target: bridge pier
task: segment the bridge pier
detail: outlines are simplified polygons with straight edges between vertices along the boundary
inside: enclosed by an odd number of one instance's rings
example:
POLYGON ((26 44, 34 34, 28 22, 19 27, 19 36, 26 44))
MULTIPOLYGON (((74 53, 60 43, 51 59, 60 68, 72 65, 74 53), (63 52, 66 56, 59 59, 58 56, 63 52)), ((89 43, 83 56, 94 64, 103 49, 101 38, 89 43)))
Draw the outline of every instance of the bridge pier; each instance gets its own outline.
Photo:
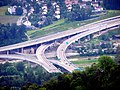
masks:
POLYGON ((24 53, 24 48, 21 48, 21 53, 24 53))
POLYGON ((10 52, 8 51, 10 50, 6 51, 6 53, 8 56, 10 52))
POLYGON ((30 54, 34 54, 35 53, 35 49, 33 48, 30 49, 30 54))

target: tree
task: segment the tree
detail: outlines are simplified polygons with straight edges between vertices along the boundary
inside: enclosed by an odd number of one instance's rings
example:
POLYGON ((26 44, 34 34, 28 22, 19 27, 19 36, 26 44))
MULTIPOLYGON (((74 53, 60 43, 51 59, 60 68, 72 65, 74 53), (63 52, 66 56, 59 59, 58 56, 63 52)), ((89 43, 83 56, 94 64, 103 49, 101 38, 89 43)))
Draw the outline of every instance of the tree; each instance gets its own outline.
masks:
POLYGON ((110 72, 111 68, 115 65, 115 63, 111 57, 107 56, 102 56, 98 59, 99 63, 98 61, 99 68, 105 72, 110 72))
POLYGON ((17 63, 16 67, 18 71, 24 71, 24 69, 25 67, 23 62, 18 62, 20 63, 17 63))
POLYGON ((0 0, 0 6, 3 6, 12 4, 12 3, 16 1, 14 0, 0 0))
POLYGON ((18 26, 15 24, 10 24, 12 25, 8 24, 5 25, 1 24, 0 24, 0 39, 1 43, 0 41, 0 46, 2 46, 16 43, 27 40, 27 36, 25 35, 26 31, 26 27, 24 25, 18 26))
POLYGON ((57 86, 58 84, 56 79, 52 78, 52 79, 47 82, 48 83, 43 84, 43 88, 42 86, 43 89, 45 86, 46 90, 60 90, 56 88, 58 87, 57 86))
POLYGON ((10 66, 6 68, 6 71, 7 75, 14 75, 18 74, 18 71, 17 70, 14 66, 10 66))
POLYGON ((16 15, 22 15, 23 14, 23 10, 22 7, 17 7, 16 10, 16 15))
POLYGON ((120 44, 117 48, 116 53, 115 59, 114 59, 116 63, 116 64, 120 65, 120 44))
MULTIPOLYGON (((38 85, 30 83, 27 84, 20 89, 22 90, 38 90, 38 85)), ((42 90, 42 89, 41 88, 41 90, 42 90)), ((43 90, 44 90, 44 89, 43 88, 43 90)))

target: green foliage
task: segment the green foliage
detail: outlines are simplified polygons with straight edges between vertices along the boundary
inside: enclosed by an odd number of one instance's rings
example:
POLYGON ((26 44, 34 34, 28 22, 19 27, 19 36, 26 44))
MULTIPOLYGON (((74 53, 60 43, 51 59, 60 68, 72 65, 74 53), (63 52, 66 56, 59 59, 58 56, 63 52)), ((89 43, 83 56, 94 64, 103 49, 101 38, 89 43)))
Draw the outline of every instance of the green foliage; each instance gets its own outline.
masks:
POLYGON ((117 48, 116 53, 115 60, 116 64, 120 65, 120 44, 117 48))
MULTIPOLYGON (((4 64, 0 64, 0 86, 4 87, 5 86, 12 87, 16 87, 21 88, 19 87, 25 86, 23 85, 30 86, 25 88, 30 88, 28 89, 24 89, 25 87, 23 87, 23 89, 24 90, 33 90, 33 87, 34 89, 37 85, 41 85, 44 82, 49 80, 51 77, 59 75, 60 74, 52 73, 52 74, 47 72, 47 71, 40 66, 32 67, 28 64, 24 62, 12 63, 7 62, 4 64), (34 85, 30 84, 26 85, 28 83, 35 83, 34 85)), ((43 86, 43 90, 45 90, 44 88, 43 86)), ((34 90, 36 90, 35 88, 34 90)))
POLYGON ((4 0, 0 1, 0 6, 3 6, 8 5, 16 1, 14 0, 4 0))
POLYGON ((99 61, 95 59, 91 59, 93 60, 82 60, 76 61, 72 61, 72 63, 77 64, 86 64, 95 63, 99 61))
POLYGON ((0 16, 4 16, 6 11, 7 11, 8 6, 2 6, 4 7, 0 7, 0 16))
POLYGON ((11 24, 3 25, 5 24, 0 24, 0 46, 2 46, 16 43, 21 42, 27 40, 27 38, 25 34, 26 30, 25 26, 21 25, 22 26, 18 26, 15 24, 9 25, 11 24))
POLYGON ((7 75, 14 75, 18 74, 18 73, 17 69, 13 66, 10 66, 6 68, 7 75))
POLYGON ((18 71, 24 71, 24 69, 25 67, 23 62, 18 62, 20 63, 17 63, 16 67, 18 71))
POLYGON ((21 90, 38 90, 38 86, 35 84, 28 83, 26 86, 27 87, 22 87, 21 90))
POLYGON ((45 83, 40 87, 39 88, 39 89, 52 90, 102 90, 100 89, 107 90, 112 89, 117 87, 117 89, 119 88, 120 90, 120 87, 118 83, 120 82, 120 77, 119 75, 120 71, 120 67, 116 65, 115 64, 112 58, 107 56, 102 56, 97 60, 99 61, 98 64, 94 64, 90 67, 86 68, 86 70, 82 72, 78 71, 75 71, 71 74, 63 74, 57 77, 59 78, 55 79, 52 79, 46 83, 45 83))
POLYGON ((10 90, 10 87, 5 87, 7 86, 1 87, 0 85, 0 90, 10 90))
POLYGON ((22 7, 17 7, 16 10, 16 15, 22 15, 23 11, 22 7))
POLYGON ((68 19, 68 21, 72 21, 79 20, 77 21, 81 20, 84 20, 89 18, 92 13, 91 14, 92 8, 90 6, 87 8, 79 8, 81 7, 77 4, 75 4, 74 6, 73 4, 72 11, 71 12, 67 12, 66 14, 68 19))
POLYGON ((111 57, 106 56, 102 56, 97 60, 99 61, 98 64, 99 68, 106 72, 110 72, 110 71, 115 64, 115 63, 111 57))

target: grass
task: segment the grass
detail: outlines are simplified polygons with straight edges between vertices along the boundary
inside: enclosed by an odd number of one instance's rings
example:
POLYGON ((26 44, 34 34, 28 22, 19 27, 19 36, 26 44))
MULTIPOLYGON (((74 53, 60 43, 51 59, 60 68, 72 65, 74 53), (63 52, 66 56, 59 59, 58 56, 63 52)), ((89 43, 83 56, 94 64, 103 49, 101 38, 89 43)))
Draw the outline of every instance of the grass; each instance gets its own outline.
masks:
POLYGON ((4 7, 0 7, 0 16, 1 16, 5 15, 5 13, 7 10, 8 6, 2 6, 4 7))
POLYGON ((108 18, 115 16, 120 15, 120 11, 118 10, 110 10, 105 13, 107 14, 103 14, 98 17, 89 19, 87 20, 81 21, 67 22, 65 22, 67 21, 63 19, 55 22, 52 24, 43 28, 36 30, 31 30, 27 31, 27 33, 30 37, 30 38, 34 39, 35 38, 41 37, 47 35, 53 34, 59 32, 71 29, 77 28, 84 25, 97 21, 108 18))
POLYGON ((88 64, 93 63, 97 63, 99 61, 96 59, 93 59, 89 60, 82 60, 74 61, 70 61, 74 64, 88 64))
POLYGON ((19 17, 20 16, 0 16, 0 23, 4 24, 11 23, 16 23, 19 17))
POLYGON ((58 29, 57 29, 60 25, 64 23, 66 21, 63 19, 56 21, 52 24, 37 30, 31 30, 27 31, 27 34, 31 36, 29 37, 35 38, 33 37, 39 36, 40 37, 46 35, 47 35, 56 31, 57 30, 58 32, 58 29))
POLYGON ((0 7, 0 23, 4 24, 11 23, 16 23, 19 17, 20 16, 7 15, 5 15, 5 13, 7 10, 8 6, 2 6, 4 7, 0 7))

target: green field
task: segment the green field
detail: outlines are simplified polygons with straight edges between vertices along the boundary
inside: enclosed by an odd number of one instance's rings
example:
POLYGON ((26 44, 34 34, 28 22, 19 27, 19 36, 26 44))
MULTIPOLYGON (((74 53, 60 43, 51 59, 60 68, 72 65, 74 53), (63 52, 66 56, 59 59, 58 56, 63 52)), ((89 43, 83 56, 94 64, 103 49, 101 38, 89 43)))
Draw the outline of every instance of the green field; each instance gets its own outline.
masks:
POLYGON ((7 10, 8 6, 2 6, 4 7, 0 7, 0 16, 1 16, 5 15, 5 13, 7 10))
POLYGON ((36 38, 51 34, 52 34, 63 31, 71 29, 77 28, 84 25, 97 21, 108 18, 115 16, 120 15, 120 11, 118 10, 108 10, 110 11, 106 11, 106 14, 102 14, 98 17, 94 16, 97 18, 92 18, 87 20, 81 21, 68 22, 65 20, 64 19, 57 21, 50 25, 40 29, 36 30, 31 30, 27 31, 27 33, 30 37, 31 38, 33 39, 36 38))
POLYGON ((88 64, 93 63, 97 63, 99 61, 96 59, 93 59, 89 60, 82 60, 74 61, 70 61, 74 64, 88 64))
POLYGON ((20 16, 7 15, 5 15, 5 13, 7 10, 8 6, 2 6, 4 7, 0 7, 0 23, 4 24, 11 23, 16 23, 19 17, 20 16))

